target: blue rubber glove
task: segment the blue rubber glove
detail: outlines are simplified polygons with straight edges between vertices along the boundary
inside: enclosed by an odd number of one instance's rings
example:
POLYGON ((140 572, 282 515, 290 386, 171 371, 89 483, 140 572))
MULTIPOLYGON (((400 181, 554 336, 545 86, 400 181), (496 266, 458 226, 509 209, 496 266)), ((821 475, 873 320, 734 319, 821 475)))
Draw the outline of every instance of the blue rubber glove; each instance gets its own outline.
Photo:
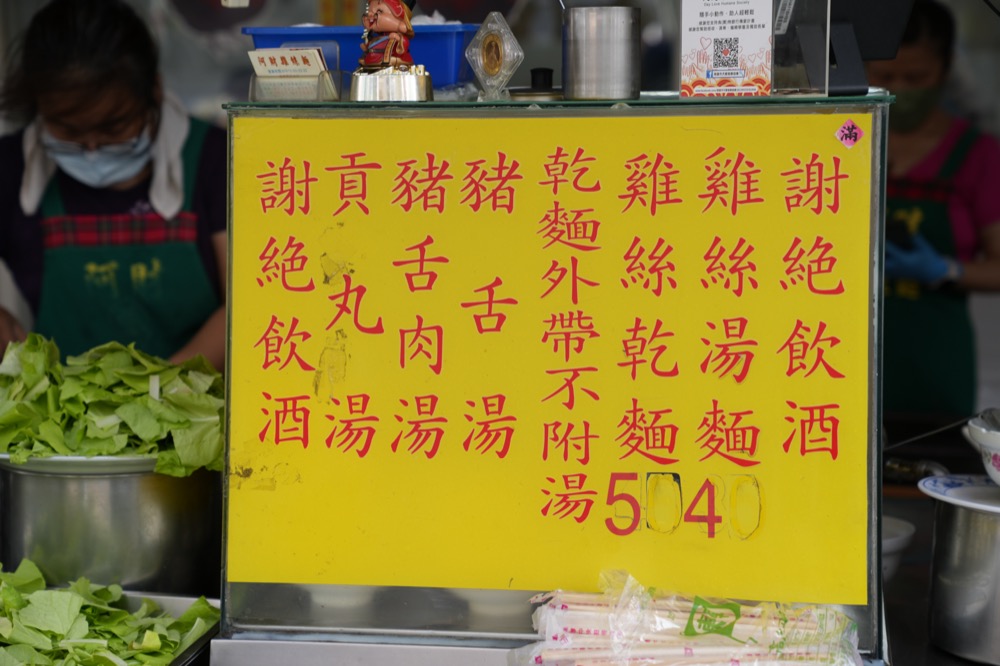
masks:
POLYGON ((929 285, 936 285, 944 281, 951 271, 951 261, 939 253, 921 234, 913 234, 913 248, 903 248, 888 241, 885 244, 884 273, 886 278, 910 280, 929 285))

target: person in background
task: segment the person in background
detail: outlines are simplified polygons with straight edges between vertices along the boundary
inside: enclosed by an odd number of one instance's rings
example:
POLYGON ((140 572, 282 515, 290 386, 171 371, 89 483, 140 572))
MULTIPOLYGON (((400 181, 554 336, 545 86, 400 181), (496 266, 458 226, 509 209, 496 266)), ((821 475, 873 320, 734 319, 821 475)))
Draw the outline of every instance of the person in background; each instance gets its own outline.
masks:
POLYGON ((1000 144, 966 120, 947 113, 940 103, 952 62, 956 27, 948 8, 931 0, 916 0, 896 59, 869 63, 868 73, 870 84, 888 89, 896 98, 889 111, 886 217, 884 326, 883 339, 883 407, 887 434, 901 436, 970 417, 976 407, 976 375, 975 340, 967 302, 969 291, 1000 291, 1000 144))
MULTIPOLYGON (((226 132, 189 116, 177 99, 162 87, 156 44, 142 19, 122 0, 52 0, 35 14, 10 56, 0 92, 0 111, 24 128, 0 139, 0 258, 5 260, 34 314, 36 331, 54 340, 66 357, 111 341, 134 343, 139 350, 178 362, 200 354, 220 370, 225 360, 226 315, 225 310, 227 190, 226 132)), ((26 327, 10 312, 0 307, 0 349, 26 335, 26 327)))

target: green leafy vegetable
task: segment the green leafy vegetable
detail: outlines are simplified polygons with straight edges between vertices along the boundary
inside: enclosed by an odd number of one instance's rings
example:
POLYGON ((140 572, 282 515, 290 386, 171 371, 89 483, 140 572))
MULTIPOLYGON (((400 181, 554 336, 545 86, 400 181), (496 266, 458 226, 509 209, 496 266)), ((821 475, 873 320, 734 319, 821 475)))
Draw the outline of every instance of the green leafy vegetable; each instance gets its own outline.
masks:
POLYGON ((0 364, 0 453, 8 453, 12 462, 22 463, 33 457, 66 456, 147 455, 156 458, 156 472, 183 477, 202 467, 215 471, 222 471, 224 402, 222 377, 201 356, 178 366, 119 343, 104 344, 61 362, 56 343, 32 332, 24 342, 9 344, 0 364))
POLYGON ((0 666, 40 665, 45 666, 166 666, 208 632, 220 620, 220 611, 203 597, 197 599, 177 618, 166 615, 153 600, 142 599, 138 609, 129 611, 121 586, 95 586, 81 577, 67 588, 47 589, 42 574, 31 560, 23 560, 14 572, 0 571, 0 666))

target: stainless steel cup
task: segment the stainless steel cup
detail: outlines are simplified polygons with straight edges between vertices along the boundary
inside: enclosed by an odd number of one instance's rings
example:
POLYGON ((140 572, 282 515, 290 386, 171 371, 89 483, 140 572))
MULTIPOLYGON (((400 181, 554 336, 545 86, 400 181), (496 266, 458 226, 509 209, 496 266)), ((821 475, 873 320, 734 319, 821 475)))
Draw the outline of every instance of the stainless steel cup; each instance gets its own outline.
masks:
POLYGON ((640 8, 624 7, 572 7, 565 10, 563 25, 563 71, 562 75, 564 98, 572 100, 626 100, 639 98, 641 85, 640 20, 640 8))

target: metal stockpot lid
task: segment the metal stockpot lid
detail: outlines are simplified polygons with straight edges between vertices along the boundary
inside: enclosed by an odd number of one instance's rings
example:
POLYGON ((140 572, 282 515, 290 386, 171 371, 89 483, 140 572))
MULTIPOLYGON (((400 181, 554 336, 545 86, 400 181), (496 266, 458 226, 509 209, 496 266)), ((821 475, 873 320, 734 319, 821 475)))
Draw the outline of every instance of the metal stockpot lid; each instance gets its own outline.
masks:
POLYGON ((956 474, 927 477, 918 482, 918 486, 921 491, 932 498, 954 505, 993 514, 1000 514, 1000 486, 996 485, 987 475, 963 475, 956 474))
POLYGON ((65 456, 33 457, 22 463, 12 462, 9 454, 3 452, 0 456, 0 467, 14 471, 30 473, 76 475, 99 475, 149 473, 154 471, 156 463, 156 455, 148 455, 95 456, 91 457, 79 456, 65 456))

